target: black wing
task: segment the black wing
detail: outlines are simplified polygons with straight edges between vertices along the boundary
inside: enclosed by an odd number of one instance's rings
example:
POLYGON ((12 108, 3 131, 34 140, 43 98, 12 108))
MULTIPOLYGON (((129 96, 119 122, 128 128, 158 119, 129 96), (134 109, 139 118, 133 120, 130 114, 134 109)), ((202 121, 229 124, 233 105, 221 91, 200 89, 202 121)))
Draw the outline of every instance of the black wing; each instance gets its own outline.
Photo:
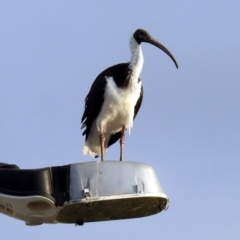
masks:
POLYGON ((81 120, 82 124, 82 128, 86 127, 87 128, 83 131, 82 135, 86 135, 84 140, 87 140, 90 131, 92 126, 92 124, 97 117, 102 107, 104 100, 104 95, 106 84, 106 80, 105 76, 101 75, 99 75, 93 83, 89 92, 85 99, 85 107, 83 115, 81 120))
MULTIPOLYGON (((135 106, 134 114, 134 118, 133 119, 135 119, 135 117, 136 117, 139 110, 141 106, 143 98, 143 84, 141 87, 141 90, 139 98, 135 106)), ((140 78, 139 81, 141 81, 140 78)))
POLYGON ((93 83, 89 92, 85 99, 85 109, 82 118, 81 123, 82 121, 82 128, 86 127, 87 128, 83 131, 82 135, 86 135, 84 140, 87 140, 90 131, 92 126, 92 124, 97 117, 101 110, 104 100, 104 96, 106 84, 107 82, 106 77, 111 76, 115 79, 117 85, 121 84, 120 83, 119 79, 125 79, 129 71, 127 63, 121 63, 108 68, 99 74, 93 83))
MULTIPOLYGON (((134 113, 134 117, 133 119, 135 119, 135 117, 136 117, 139 110, 141 106, 143 98, 143 86, 141 86, 141 90, 139 98, 135 106, 134 113)), ((110 146, 120 139, 121 135, 121 132, 120 131, 116 133, 111 136, 108 144, 108 148, 110 146)), ((139 80, 140 82, 140 79, 139 80)))

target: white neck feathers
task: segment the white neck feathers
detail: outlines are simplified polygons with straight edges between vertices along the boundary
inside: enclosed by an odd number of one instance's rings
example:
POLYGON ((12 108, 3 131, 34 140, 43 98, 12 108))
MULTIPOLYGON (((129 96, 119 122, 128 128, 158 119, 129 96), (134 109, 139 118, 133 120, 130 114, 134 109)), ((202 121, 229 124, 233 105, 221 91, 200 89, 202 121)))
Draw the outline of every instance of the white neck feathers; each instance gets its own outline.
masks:
POLYGON ((134 75, 138 78, 140 76, 143 65, 144 60, 143 58, 143 54, 141 49, 141 45, 138 44, 133 36, 132 36, 130 40, 130 47, 132 56, 131 57, 130 66, 129 66, 131 70, 132 70, 134 75))

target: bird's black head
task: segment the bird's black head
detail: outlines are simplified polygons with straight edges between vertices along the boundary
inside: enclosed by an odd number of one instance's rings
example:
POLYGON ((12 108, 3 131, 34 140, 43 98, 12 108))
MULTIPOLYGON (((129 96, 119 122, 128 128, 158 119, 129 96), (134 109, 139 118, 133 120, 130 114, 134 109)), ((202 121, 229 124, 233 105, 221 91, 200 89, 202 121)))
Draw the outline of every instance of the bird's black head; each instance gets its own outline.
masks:
POLYGON ((149 34, 146 30, 142 29, 137 29, 133 35, 133 36, 138 44, 141 44, 143 42, 149 43, 157 47, 163 51, 172 59, 178 69, 178 65, 175 59, 169 50, 160 43, 149 34))
POLYGON ((146 30, 142 29, 139 29, 135 31, 134 35, 133 35, 138 44, 141 44, 141 42, 148 42, 150 38, 151 39, 152 37, 151 36, 146 30))

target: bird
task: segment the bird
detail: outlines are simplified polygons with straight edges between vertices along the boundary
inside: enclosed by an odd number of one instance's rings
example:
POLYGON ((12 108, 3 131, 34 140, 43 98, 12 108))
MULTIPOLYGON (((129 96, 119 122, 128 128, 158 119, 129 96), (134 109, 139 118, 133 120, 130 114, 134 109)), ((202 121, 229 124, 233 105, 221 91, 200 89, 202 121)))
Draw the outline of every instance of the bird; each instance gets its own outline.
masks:
POLYGON ((119 140, 120 144, 120 162, 123 158, 123 149, 125 138, 125 130, 130 130, 133 126, 133 121, 137 115, 142 103, 143 97, 143 86, 139 76, 140 76, 144 61, 141 47, 141 43, 149 43, 160 49, 168 55, 173 61, 177 69, 178 68, 178 64, 171 52, 159 42, 155 39, 144 29, 137 29, 130 38, 130 42, 131 58, 129 62, 117 64, 110 67, 101 72, 96 78, 91 87, 85 99, 85 106, 81 121, 82 124, 81 129, 85 128, 82 134, 85 138, 85 144, 83 148, 83 154, 95 157, 101 156, 101 161, 103 161, 107 148, 119 140))

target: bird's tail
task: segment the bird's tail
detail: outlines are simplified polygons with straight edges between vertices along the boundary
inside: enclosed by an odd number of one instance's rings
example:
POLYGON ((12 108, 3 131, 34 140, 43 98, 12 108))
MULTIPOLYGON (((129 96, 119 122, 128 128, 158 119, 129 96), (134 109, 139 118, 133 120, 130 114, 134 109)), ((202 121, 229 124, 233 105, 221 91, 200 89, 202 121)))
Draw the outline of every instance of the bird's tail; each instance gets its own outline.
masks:
MULTIPOLYGON (((99 134, 97 130, 95 131, 91 131, 89 134, 87 141, 85 142, 85 146, 83 148, 83 155, 88 155, 88 154, 93 157, 101 156, 101 150, 100 145, 99 134)), ((108 143, 111 136, 110 134, 106 134, 105 132, 104 137, 105 135, 105 140, 103 152, 103 154, 104 156, 107 150, 108 143)))

